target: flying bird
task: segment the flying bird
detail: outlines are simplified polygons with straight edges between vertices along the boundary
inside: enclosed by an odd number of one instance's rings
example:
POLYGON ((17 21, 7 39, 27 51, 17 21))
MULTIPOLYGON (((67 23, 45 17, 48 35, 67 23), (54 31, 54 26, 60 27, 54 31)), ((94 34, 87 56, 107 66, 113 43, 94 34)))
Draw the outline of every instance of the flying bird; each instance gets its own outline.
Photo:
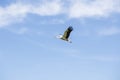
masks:
POLYGON ((60 39, 61 39, 70 43, 72 42, 69 38, 70 34, 73 30, 73 27, 71 26, 69 26, 66 31, 65 31, 63 35, 60 34, 56 37, 60 39))

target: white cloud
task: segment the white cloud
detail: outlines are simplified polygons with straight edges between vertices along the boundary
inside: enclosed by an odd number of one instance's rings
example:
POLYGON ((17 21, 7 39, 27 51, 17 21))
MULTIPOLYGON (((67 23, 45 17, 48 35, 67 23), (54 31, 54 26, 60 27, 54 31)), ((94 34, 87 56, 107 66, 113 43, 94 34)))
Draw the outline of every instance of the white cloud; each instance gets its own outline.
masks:
POLYGON ((118 34, 120 34, 120 29, 116 27, 108 27, 110 28, 105 28, 102 30, 98 31, 98 35, 103 36, 108 36, 118 34))
POLYGON ((0 7, 0 27, 3 27, 10 24, 15 23, 19 21, 21 21, 26 17, 28 13, 33 14, 37 14, 41 16, 49 16, 56 15, 61 13, 61 8, 62 8, 60 3, 58 2, 60 1, 53 1, 49 2, 45 2, 41 4, 38 5, 40 6, 36 5, 29 4, 17 3, 13 3, 5 7, 0 7))
POLYGON ((37 14, 43 16, 48 16, 60 14, 62 9, 62 5, 59 1, 47 2, 45 1, 44 3, 39 5, 40 6, 32 6, 31 13, 37 14))
POLYGON ((51 19, 49 20, 43 20, 38 23, 41 24, 47 24, 45 23, 50 24, 64 24, 65 22, 65 20, 59 19, 51 19))
POLYGON ((22 21, 26 15, 26 14, 29 10, 29 6, 23 5, 19 3, 14 3, 16 4, 12 4, 4 8, 2 7, 0 7, 0 27, 2 27, 9 24, 19 21, 22 21))
POLYGON ((20 2, 12 3, 9 5, 8 5, 5 7, 0 6, 0 27, 1 27, 24 20, 28 14, 36 14, 42 16, 54 16, 59 15, 61 14, 70 17, 68 18, 73 18, 90 17, 105 17, 111 15, 111 13, 118 12, 120 13, 120 0, 89 0, 91 1, 85 0, 69 0, 64 1, 60 0, 47 0, 43 1, 38 3, 39 2, 37 2, 33 4, 32 3, 28 3, 20 2), (67 3, 65 2, 67 1, 67 3))
POLYGON ((83 2, 83 0, 75 0, 72 4, 70 8, 69 16, 72 18, 88 17, 96 17, 94 16, 98 17, 101 16, 99 17, 104 17, 108 16, 113 12, 120 12, 120 1, 118 0, 94 0, 88 3, 89 2, 83 2))

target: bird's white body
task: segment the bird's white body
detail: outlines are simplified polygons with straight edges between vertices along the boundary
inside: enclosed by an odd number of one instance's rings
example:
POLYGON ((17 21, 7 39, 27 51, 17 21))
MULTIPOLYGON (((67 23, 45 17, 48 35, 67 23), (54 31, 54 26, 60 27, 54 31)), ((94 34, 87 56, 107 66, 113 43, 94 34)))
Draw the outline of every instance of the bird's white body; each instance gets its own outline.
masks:
POLYGON ((69 39, 65 40, 66 39, 63 39, 63 35, 60 34, 56 36, 56 38, 61 39, 68 42, 71 43, 73 42, 69 39))

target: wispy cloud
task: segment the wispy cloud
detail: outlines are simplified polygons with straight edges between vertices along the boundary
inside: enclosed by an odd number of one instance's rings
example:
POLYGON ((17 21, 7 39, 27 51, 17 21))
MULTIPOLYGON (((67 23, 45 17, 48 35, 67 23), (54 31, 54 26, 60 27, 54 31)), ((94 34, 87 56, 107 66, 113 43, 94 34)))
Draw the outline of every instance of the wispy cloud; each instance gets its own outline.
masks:
MULTIPOLYGON (((76 31, 76 33, 80 34, 78 35, 77 36, 97 36, 101 37, 106 36, 111 36, 120 35, 120 27, 118 26, 111 26, 113 27, 108 26, 110 27, 100 26, 96 28, 86 29, 88 28, 82 28, 84 29, 79 32, 80 31, 76 31)), ((75 36, 77 35, 73 35, 75 36)))
POLYGON ((116 62, 120 61, 120 57, 119 59, 120 56, 110 55, 109 56, 107 55, 108 56, 104 55, 94 55, 90 56, 82 55, 82 52, 81 54, 79 53, 80 54, 73 53, 71 54, 69 54, 69 56, 81 59, 83 61, 95 61, 108 62, 116 62))
POLYGON ((78 59, 80 59, 82 61, 92 62, 96 61, 99 62, 97 61, 104 62, 120 62, 120 57, 119 59, 120 55, 104 55, 106 54, 102 55, 98 54, 96 55, 92 55, 92 54, 88 56, 89 55, 84 55, 84 54, 79 51, 81 50, 71 49, 73 50, 68 49, 70 50, 64 50, 64 54, 65 53, 68 55, 66 56, 72 57, 78 59))
POLYGON ((114 27, 108 27, 110 28, 105 28, 99 31, 98 30, 98 35, 103 36, 109 36, 113 35, 120 34, 120 28, 114 27))
POLYGON ((106 56, 91 56, 89 57, 82 57, 83 60, 96 61, 109 62, 113 62, 120 61, 119 57, 106 56))
MULTIPOLYGON (((11 32, 19 35, 28 34, 29 33, 30 35, 31 30, 25 27, 22 27, 18 28, 4 28, 7 30, 11 32)), ((32 33, 31 32, 31 34, 32 34, 32 33)))
POLYGON ((28 28, 22 28, 18 30, 17 33, 17 34, 21 34, 19 35, 24 34, 28 32, 28 28))

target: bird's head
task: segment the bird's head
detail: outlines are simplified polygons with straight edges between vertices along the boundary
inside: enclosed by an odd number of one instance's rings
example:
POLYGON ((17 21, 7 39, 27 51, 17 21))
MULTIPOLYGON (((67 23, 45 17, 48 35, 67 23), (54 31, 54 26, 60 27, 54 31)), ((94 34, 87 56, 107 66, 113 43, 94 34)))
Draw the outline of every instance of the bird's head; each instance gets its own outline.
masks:
POLYGON ((59 39, 63 37, 63 36, 64 35, 60 34, 56 36, 56 38, 60 38, 59 39))

